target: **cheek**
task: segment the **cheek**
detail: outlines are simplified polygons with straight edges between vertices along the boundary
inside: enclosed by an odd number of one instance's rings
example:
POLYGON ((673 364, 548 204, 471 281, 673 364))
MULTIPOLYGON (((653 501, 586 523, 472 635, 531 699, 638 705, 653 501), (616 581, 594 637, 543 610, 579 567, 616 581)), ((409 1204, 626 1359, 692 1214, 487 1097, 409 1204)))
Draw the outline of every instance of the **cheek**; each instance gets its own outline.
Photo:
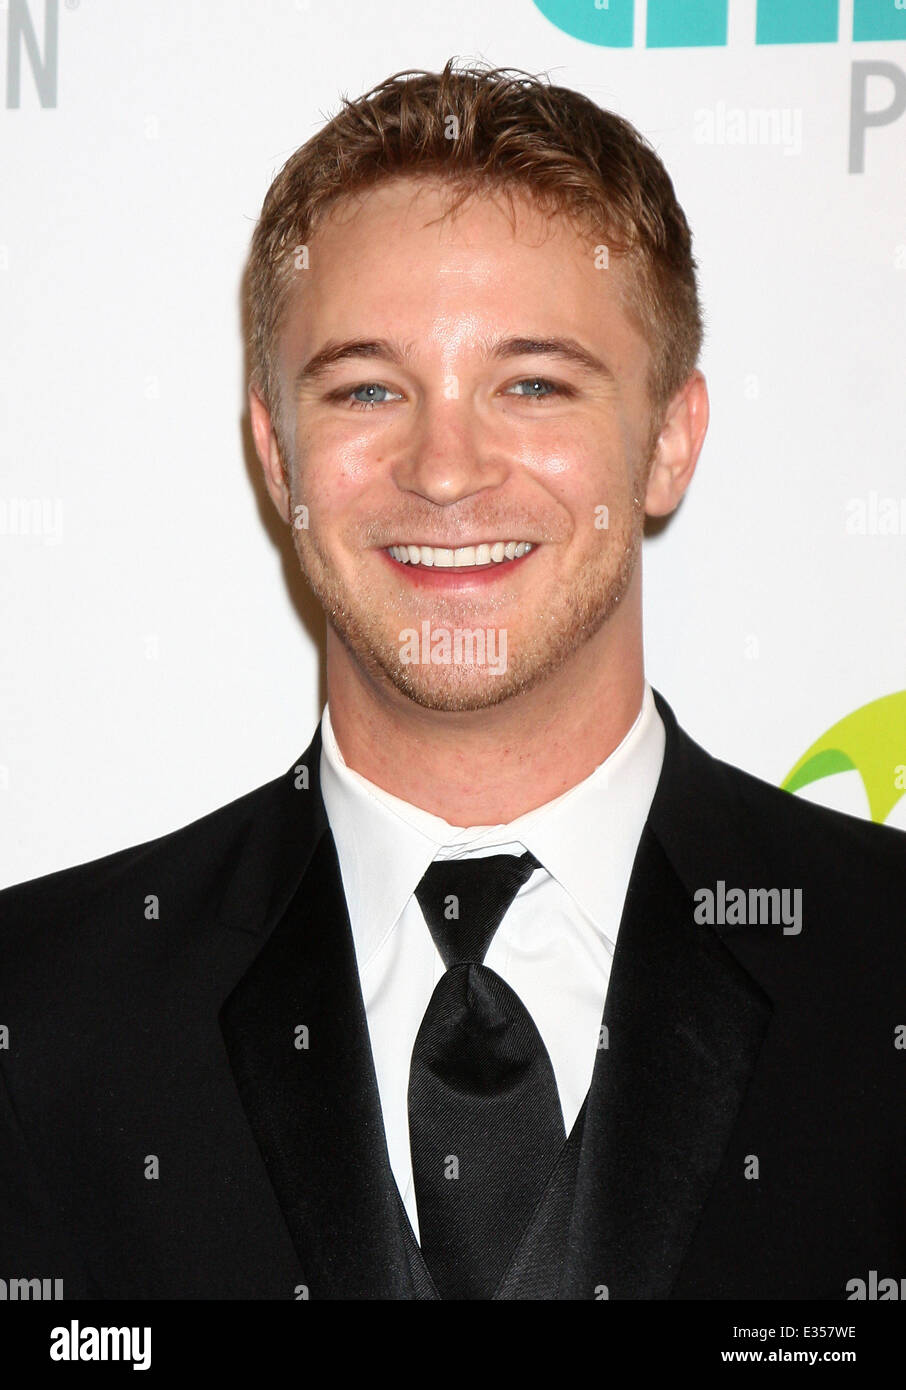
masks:
POLYGON ((523 445, 519 452, 520 463, 541 483, 545 490, 579 522, 584 517, 594 517, 596 506, 604 504, 612 509, 626 506, 631 497, 631 488, 619 439, 610 440, 603 431, 589 430, 565 443, 562 431, 552 430, 545 440, 535 439, 523 445))
POLYGON ((374 444, 360 435, 345 435, 341 437, 335 433, 311 431, 306 435, 300 427, 296 474, 298 488, 305 501, 325 519, 332 515, 343 513, 361 498, 370 481, 374 479, 379 458, 375 457, 374 444))

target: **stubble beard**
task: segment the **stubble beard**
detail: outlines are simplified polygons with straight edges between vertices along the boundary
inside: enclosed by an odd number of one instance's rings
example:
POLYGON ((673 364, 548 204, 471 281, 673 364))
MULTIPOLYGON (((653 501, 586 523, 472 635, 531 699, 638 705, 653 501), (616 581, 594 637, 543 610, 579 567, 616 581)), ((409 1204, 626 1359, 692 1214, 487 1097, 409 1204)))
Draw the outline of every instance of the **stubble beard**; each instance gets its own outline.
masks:
POLYGON ((402 575, 399 592, 388 601, 364 575, 351 587, 339 574, 321 545, 316 528, 292 532, 298 561, 333 630, 356 663, 372 682, 389 685, 424 709, 451 712, 487 709, 536 687, 560 670, 574 653, 597 634, 624 599, 638 562, 644 525, 643 486, 635 486, 631 509, 617 528, 601 532, 601 549, 587 553, 569 581, 569 587, 544 596, 537 612, 521 622, 517 630, 507 624, 507 658, 505 671, 495 675, 487 665, 401 661, 404 629, 420 631, 426 618, 433 628, 459 629, 494 626, 493 611, 506 603, 481 594, 472 598, 434 594, 429 613, 425 594, 413 605, 413 594, 402 575))

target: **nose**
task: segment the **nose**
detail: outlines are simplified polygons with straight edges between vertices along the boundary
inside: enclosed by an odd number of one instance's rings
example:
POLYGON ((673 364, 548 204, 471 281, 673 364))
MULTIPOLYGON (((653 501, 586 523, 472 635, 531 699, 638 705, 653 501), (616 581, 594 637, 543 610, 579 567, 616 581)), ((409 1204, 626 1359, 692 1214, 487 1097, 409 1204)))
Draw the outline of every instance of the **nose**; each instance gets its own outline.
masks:
POLYGON ((508 476, 510 466, 498 442, 494 441, 489 424, 482 422, 464 399, 441 399, 423 402, 411 433, 401 450, 399 461, 393 471, 395 482, 401 490, 413 493, 439 506, 449 506, 483 490, 500 486, 508 476))

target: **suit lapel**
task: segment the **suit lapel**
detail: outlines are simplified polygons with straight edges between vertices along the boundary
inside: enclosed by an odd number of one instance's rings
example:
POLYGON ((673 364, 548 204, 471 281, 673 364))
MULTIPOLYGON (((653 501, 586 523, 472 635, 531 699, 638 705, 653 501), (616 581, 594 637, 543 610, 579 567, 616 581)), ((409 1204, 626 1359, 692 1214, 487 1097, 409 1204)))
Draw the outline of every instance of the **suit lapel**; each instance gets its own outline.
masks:
MULTIPOLYGON (((287 836, 282 857, 269 850, 270 908, 260 929, 267 940, 221 1009, 220 1024, 239 1094, 285 1219, 312 1299, 407 1299, 415 1296, 402 1210, 389 1163, 368 1032, 334 841, 326 822, 317 779, 320 740, 318 736, 305 757, 312 783, 283 808, 300 837, 287 836), (306 808, 300 819, 299 797, 306 808)), ((235 916, 238 904, 232 900, 227 914, 235 916)), ((248 889, 241 899, 248 906, 248 889)))
POLYGON ((712 770, 716 765, 679 730, 668 706, 657 698, 667 731, 666 763, 636 857, 619 930, 604 1013, 607 1046, 599 1051, 589 1094, 562 1298, 658 1299, 668 1297, 717 1173, 772 1013, 772 1003, 712 928, 694 923, 694 888, 709 883, 707 860, 712 853, 735 856, 728 806, 712 770), (689 806, 688 787, 693 787, 703 823, 694 824, 698 812, 689 806), (683 861, 682 877, 674 867, 676 854, 683 861), (678 845, 671 837, 682 826, 678 845), (705 846, 697 858, 692 847, 705 846))
MULTIPOLYGON (((668 1297, 724 1154, 771 1012, 770 1002, 713 929, 693 923, 694 887, 711 883, 735 856, 732 812, 718 765, 680 731, 667 704, 655 696, 668 733, 664 767, 635 863, 621 923, 604 1014, 609 1046, 599 1051, 587 1104, 561 1299, 624 1298, 647 1299, 668 1297)), ((310 790, 297 791, 292 768, 248 827, 219 911, 225 925, 261 938, 263 945, 221 1010, 220 1023, 237 1088, 314 1299, 429 1299, 436 1296, 407 1223, 390 1168, 368 1033, 339 868, 318 785, 320 733, 299 762, 309 768, 310 790)))

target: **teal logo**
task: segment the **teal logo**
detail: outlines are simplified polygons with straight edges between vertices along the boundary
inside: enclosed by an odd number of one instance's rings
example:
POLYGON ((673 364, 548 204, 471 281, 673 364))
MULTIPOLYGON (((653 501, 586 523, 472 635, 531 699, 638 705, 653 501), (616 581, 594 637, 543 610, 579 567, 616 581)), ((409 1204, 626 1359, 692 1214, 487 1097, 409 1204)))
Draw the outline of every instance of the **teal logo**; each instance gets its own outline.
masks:
MULTIPOLYGON (((670 48, 727 46, 728 0, 647 0, 645 43, 648 48, 670 48)), ((632 48, 634 40, 635 0, 533 0, 537 8, 552 23, 573 38, 611 48, 632 48)), ((756 44, 763 45, 834 43, 839 41, 839 0, 758 0, 756 15, 756 44)), ((906 40, 906 0, 853 0, 853 41, 906 40)))
POLYGON ((900 691, 873 701, 857 709, 836 723, 807 749, 781 784, 783 789, 794 792, 819 780, 844 771, 858 771, 867 796, 872 821, 885 822, 906 790, 906 691, 900 691))

